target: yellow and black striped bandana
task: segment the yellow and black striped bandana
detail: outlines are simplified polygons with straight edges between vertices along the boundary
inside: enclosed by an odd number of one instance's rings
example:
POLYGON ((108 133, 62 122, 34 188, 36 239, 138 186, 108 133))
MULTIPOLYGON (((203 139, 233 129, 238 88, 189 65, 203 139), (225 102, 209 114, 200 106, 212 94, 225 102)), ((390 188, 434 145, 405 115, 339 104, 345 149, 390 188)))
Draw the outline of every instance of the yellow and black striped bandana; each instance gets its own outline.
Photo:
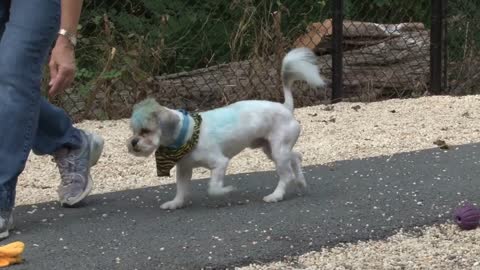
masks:
POLYGON ((157 176, 170 176, 170 171, 176 164, 180 160, 189 153, 195 147, 198 142, 200 132, 200 128, 202 120, 201 116, 197 113, 190 114, 194 120, 194 128, 192 136, 187 142, 178 148, 173 148, 165 147, 161 146, 156 150, 155 155, 157 171, 157 176))

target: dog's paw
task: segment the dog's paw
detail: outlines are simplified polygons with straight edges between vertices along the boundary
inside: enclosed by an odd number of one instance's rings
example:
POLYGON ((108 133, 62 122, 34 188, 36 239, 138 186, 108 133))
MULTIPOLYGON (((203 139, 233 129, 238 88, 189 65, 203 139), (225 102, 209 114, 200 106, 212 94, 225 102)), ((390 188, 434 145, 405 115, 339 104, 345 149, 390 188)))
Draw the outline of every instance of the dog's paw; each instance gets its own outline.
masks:
POLYGON ((307 184, 305 178, 301 177, 302 178, 295 179, 295 181, 294 182, 297 187, 297 188, 301 189, 305 189, 307 188, 307 184))
POLYGON ((268 195, 263 198, 264 201, 268 203, 274 203, 282 200, 283 198, 283 196, 275 193, 271 193, 273 194, 268 195))
POLYGON ((226 186, 224 187, 210 187, 208 190, 208 194, 211 196, 223 196, 235 190, 236 189, 232 186, 226 186))
POLYGON ((161 209, 168 210, 174 210, 183 207, 183 202, 179 200, 172 200, 160 205, 161 209))

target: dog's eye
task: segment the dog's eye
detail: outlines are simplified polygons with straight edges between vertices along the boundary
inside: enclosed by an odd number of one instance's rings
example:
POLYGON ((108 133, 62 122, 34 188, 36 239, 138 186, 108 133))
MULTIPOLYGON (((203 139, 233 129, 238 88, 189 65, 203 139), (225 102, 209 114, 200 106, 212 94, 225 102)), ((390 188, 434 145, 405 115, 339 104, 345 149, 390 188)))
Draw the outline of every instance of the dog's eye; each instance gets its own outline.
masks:
POLYGON ((146 129, 141 129, 140 132, 140 134, 146 134, 150 133, 150 130, 146 129))

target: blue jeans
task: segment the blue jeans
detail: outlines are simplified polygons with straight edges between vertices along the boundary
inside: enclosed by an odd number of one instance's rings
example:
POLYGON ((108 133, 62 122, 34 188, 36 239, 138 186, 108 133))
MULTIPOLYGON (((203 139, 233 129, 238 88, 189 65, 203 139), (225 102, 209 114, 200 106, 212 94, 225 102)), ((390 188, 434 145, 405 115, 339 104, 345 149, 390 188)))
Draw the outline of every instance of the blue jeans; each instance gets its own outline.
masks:
POLYGON ((42 71, 53 42, 56 38, 60 23, 60 0, 11 0, 11 5, 5 0, 0 0, 0 7, 0 211, 13 209, 15 201, 15 191, 18 177, 23 170, 29 154, 32 149, 35 154, 42 155, 52 154, 57 150, 63 147, 76 148, 80 146, 81 138, 79 130, 73 127, 70 118, 63 110, 54 106, 41 96, 41 88, 42 71))

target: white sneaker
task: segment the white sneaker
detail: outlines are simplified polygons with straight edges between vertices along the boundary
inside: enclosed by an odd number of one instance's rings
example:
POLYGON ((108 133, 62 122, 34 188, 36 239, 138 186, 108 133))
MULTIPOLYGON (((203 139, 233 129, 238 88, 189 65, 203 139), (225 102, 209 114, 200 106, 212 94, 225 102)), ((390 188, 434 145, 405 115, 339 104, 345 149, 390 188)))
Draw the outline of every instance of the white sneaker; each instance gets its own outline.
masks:
POLYGON ((12 230, 13 228, 13 212, 11 211, 1 211, 0 214, 0 240, 2 240, 8 237, 9 235, 9 230, 12 230))

